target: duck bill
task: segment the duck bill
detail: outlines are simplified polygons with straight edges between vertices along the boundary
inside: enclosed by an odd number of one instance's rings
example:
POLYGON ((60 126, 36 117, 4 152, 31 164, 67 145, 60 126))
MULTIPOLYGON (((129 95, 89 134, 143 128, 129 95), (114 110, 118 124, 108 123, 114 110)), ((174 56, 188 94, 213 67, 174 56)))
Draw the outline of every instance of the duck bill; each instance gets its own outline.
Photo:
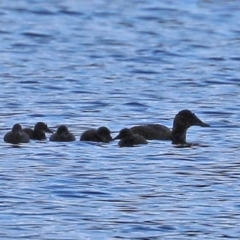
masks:
POLYGON ((210 127, 210 125, 203 122, 202 122, 200 126, 203 127, 210 127))
POLYGON ((114 138, 113 139, 113 140, 120 139, 120 135, 118 135, 114 138))
POLYGON ((113 141, 113 139, 110 135, 107 139, 109 142, 112 141, 113 141))
POLYGON ((53 131, 49 128, 47 126, 46 132, 51 133, 53 133, 53 131))
POLYGON ((197 118, 195 124, 193 125, 204 127, 210 127, 210 125, 201 121, 199 118, 197 118))

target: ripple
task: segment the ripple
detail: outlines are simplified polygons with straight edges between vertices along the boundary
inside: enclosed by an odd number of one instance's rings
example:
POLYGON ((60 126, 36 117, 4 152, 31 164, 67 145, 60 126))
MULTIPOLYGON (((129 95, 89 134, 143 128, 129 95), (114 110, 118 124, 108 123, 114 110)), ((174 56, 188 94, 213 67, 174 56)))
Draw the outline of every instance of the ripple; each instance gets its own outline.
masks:
POLYGON ((53 4, 45 1, 29 3, 25 0, 13 5, 5 0, 0 3, 1 9, 2 57, 0 61, 2 115, 0 130, 2 150, 0 156, 0 177, 1 239, 199 239, 239 238, 239 146, 239 106, 238 102, 239 82, 239 25, 239 15, 235 1, 218 3, 202 1, 188 3, 172 2, 169 8, 169 1, 105 1, 95 0, 83 3, 72 1, 61 1, 53 4), (157 123, 172 126, 173 116, 182 109, 191 109, 212 125, 207 129, 193 127, 188 130, 188 137, 194 145, 185 147, 172 145, 170 141, 149 141, 149 145, 133 148, 119 148, 117 140, 107 144, 79 142, 79 137, 84 130, 101 126, 108 126, 114 135, 122 128, 144 123, 157 123), (67 124, 78 140, 70 143, 31 140, 28 144, 13 145, 3 142, 3 136, 17 122, 32 128, 37 121, 44 121, 55 130, 61 124, 67 124))

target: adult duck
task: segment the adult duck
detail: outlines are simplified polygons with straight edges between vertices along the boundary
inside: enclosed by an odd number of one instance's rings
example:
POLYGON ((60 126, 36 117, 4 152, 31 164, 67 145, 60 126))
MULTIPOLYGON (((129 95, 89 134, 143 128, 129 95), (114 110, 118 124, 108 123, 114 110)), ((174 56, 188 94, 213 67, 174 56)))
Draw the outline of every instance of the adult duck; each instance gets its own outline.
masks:
POLYGON ((158 124, 151 124, 135 126, 130 129, 134 132, 133 133, 141 135, 145 138, 151 140, 171 140, 173 144, 186 144, 186 134, 188 129, 192 126, 194 126, 209 127, 210 125, 201 121, 194 113, 189 110, 183 110, 179 112, 178 112, 175 117, 173 122, 173 126, 172 130, 165 126, 158 124))

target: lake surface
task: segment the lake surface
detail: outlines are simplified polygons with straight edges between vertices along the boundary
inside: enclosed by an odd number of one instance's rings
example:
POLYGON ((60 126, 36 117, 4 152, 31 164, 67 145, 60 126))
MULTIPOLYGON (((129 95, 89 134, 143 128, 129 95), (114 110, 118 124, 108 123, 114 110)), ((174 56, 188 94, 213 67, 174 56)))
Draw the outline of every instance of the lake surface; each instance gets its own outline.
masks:
POLYGON ((0 5, 0 47, 1 111, 0 134, 0 239, 82 240, 119 239, 151 240, 160 239, 240 239, 240 160, 239 156, 240 142, 240 67, 240 26, 239 1, 187 1, 100 0, 80 1, 75 0, 35 1, 25 0, 13 1, 1 0, 0 5), (78 140, 85 129, 106 126, 111 129, 114 138, 122 128, 144 123, 159 123, 171 127, 175 115, 182 109, 190 109, 203 121, 210 124, 211 128, 191 127, 187 135, 188 142, 198 143, 197 147, 179 148, 166 141, 149 141, 148 145, 131 148, 119 148, 117 140, 107 144, 88 144, 78 140), (48 141, 34 141, 16 146, 3 142, 3 136, 16 122, 25 127, 33 127, 37 121, 44 121, 55 131, 60 124, 66 124, 78 141, 67 143, 56 143, 48 141))

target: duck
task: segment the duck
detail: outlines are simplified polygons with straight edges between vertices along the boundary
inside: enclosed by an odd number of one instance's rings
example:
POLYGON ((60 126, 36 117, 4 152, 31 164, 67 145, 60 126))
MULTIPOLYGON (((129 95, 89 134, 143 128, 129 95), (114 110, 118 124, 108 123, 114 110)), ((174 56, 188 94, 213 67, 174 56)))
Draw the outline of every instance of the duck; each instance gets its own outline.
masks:
POLYGON ((173 126, 172 130, 165 126, 160 124, 152 124, 140 125, 131 127, 131 131, 132 130, 134 134, 138 134, 143 136, 144 137, 149 140, 171 140, 173 145, 174 144, 187 144, 186 139, 187 130, 192 126, 210 127, 210 125, 202 121, 191 111, 187 109, 178 112, 175 117, 173 121, 173 126))
POLYGON ((134 134, 132 130, 128 128, 123 128, 119 133, 113 140, 120 139, 119 143, 117 144, 121 147, 132 147, 141 144, 146 144, 148 143, 146 139, 141 135, 137 134, 134 134))
POLYGON ((64 125, 60 125, 57 130, 56 133, 54 133, 51 135, 49 140, 52 141, 62 142, 66 142, 75 141, 76 140, 74 135, 70 132, 69 132, 68 128, 64 125))
POLYGON ((43 122, 37 122, 35 125, 34 129, 28 128, 24 128, 23 131, 27 134, 29 135, 30 139, 39 140, 45 140, 47 138, 45 134, 45 132, 52 133, 54 132, 52 130, 48 128, 47 124, 46 124, 43 122))
POLYGON ((89 129, 82 133, 81 138, 80 136, 80 141, 86 141, 101 142, 108 143, 113 140, 111 136, 111 134, 110 130, 106 127, 102 126, 97 129, 89 129))
POLYGON ((11 131, 7 132, 4 137, 4 141, 8 143, 16 144, 23 143, 28 143, 30 139, 29 135, 24 132, 21 125, 17 123, 12 127, 11 131))

